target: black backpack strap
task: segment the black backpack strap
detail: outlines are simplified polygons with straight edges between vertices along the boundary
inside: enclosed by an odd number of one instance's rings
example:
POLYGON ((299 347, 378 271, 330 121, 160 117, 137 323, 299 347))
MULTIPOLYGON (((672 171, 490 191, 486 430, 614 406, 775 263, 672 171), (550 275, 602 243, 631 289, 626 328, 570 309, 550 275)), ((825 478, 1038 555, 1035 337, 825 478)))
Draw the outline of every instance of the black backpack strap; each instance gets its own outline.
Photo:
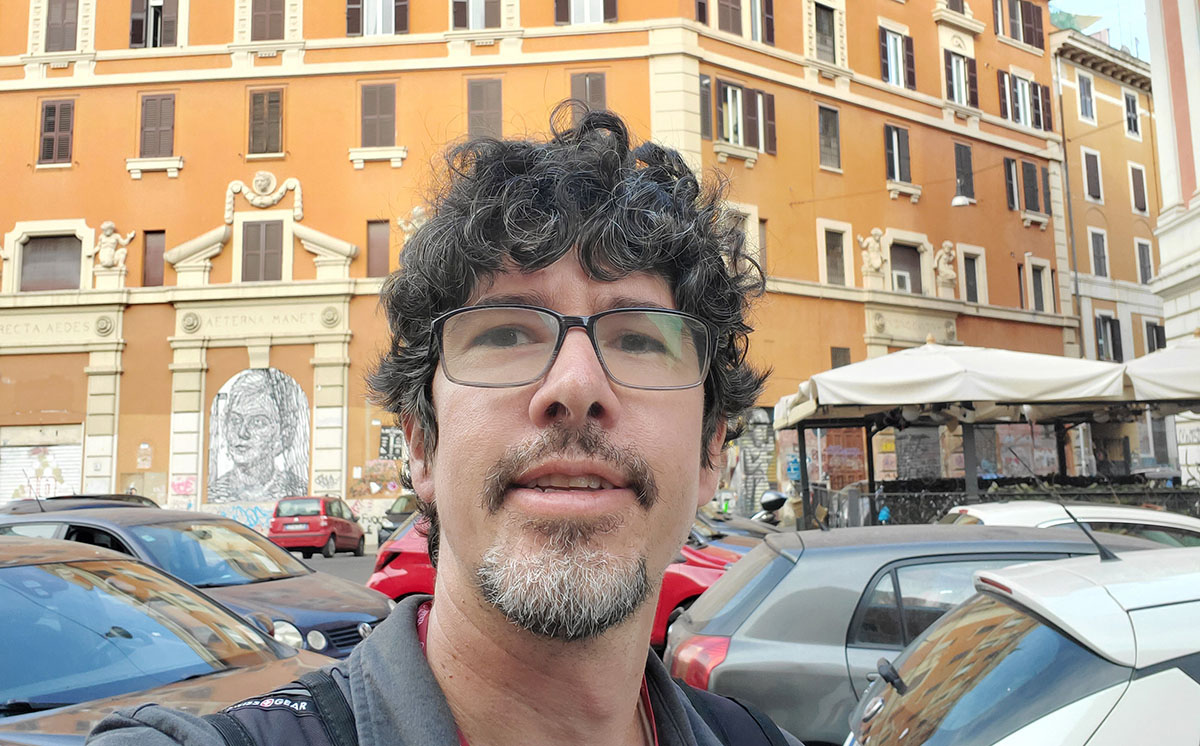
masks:
POLYGON ((694 688, 677 678, 676 683, 700 716, 710 727, 725 746, 789 746, 780 729, 763 713, 748 703, 694 688))
POLYGON ((299 679, 299 683, 308 688, 332 740, 332 746, 359 746, 355 721, 352 710, 344 695, 330 673, 322 669, 303 674, 299 679))
POLYGON ((211 724, 218 732, 228 746, 256 746, 255 741, 237 719, 223 711, 202 716, 202 718, 211 724))

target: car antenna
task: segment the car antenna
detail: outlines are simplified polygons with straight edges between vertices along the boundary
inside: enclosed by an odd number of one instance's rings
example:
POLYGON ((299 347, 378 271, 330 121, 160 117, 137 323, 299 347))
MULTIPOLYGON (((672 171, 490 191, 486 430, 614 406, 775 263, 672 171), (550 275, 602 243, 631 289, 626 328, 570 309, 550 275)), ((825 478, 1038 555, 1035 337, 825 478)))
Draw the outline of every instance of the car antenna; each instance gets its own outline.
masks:
POLYGON ((1109 549, 1102 545, 1088 526, 1077 519, 1067 507, 1061 496, 1053 486, 1047 483, 1029 467, 1012 447, 1008 446, 1010 452, 1033 476, 1040 486, 1044 488, 1067 514, 1074 523, 1097 548, 1101 561, 1120 560, 1118 556, 1109 549))
POLYGON ((28 471, 23 469, 23 473, 26 478, 27 483, 39 508, 39 512, 46 512, 39 495, 38 491, 32 483, 30 475, 28 471))

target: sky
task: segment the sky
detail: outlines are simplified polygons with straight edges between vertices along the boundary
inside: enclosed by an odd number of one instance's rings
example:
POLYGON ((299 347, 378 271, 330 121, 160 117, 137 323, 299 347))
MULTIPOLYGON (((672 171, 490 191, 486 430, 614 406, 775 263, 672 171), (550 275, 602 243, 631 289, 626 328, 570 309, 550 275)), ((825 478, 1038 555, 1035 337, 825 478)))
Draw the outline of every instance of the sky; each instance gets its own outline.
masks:
POLYGON ((1102 20, 1087 28, 1084 32, 1091 34, 1103 29, 1109 29, 1108 43, 1118 49, 1126 45, 1132 54, 1148 62, 1150 58, 1147 36, 1146 17, 1144 0, 1050 0, 1051 9, 1082 15, 1102 16, 1102 20))

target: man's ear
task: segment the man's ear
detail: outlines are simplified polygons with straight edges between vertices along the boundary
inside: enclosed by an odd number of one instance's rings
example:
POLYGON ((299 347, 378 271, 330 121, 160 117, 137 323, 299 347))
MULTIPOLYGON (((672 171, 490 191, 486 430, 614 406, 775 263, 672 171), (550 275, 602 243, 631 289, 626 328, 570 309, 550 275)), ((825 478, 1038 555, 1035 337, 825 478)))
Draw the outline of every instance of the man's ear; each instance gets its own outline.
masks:
POLYGON ((722 458, 724 451, 724 443, 727 430, 727 423, 721 418, 710 441, 706 444, 708 460, 711 466, 704 466, 702 462, 697 499, 697 508, 702 507, 714 498, 722 470, 722 458))
POLYGON ((417 422, 415 417, 402 417, 400 423, 403 431, 408 451, 409 473, 413 483, 414 490, 423 500, 429 500, 432 495, 432 471, 431 454, 427 453, 425 445, 425 435, 424 431, 417 422))

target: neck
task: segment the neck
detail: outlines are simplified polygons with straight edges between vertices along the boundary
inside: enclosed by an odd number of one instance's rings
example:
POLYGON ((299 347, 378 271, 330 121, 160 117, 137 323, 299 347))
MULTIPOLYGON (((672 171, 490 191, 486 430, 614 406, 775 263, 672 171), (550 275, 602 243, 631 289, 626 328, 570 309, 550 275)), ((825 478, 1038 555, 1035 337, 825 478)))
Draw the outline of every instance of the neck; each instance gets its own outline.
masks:
POLYGON ((274 473, 275 468, 273 459, 263 459, 261 460, 237 466, 236 470, 243 482, 247 482, 251 484, 264 484, 270 480, 274 473))
POLYGON ((444 554, 445 567, 439 566, 434 603, 429 620, 426 651, 429 664, 445 695, 459 729, 471 746, 522 746, 532 743, 568 743, 580 746, 642 746, 645 742, 638 708, 654 607, 648 601, 632 619, 592 640, 572 642, 543 639, 510 624, 498 611, 480 599, 472 584, 461 582, 461 570, 444 554))

